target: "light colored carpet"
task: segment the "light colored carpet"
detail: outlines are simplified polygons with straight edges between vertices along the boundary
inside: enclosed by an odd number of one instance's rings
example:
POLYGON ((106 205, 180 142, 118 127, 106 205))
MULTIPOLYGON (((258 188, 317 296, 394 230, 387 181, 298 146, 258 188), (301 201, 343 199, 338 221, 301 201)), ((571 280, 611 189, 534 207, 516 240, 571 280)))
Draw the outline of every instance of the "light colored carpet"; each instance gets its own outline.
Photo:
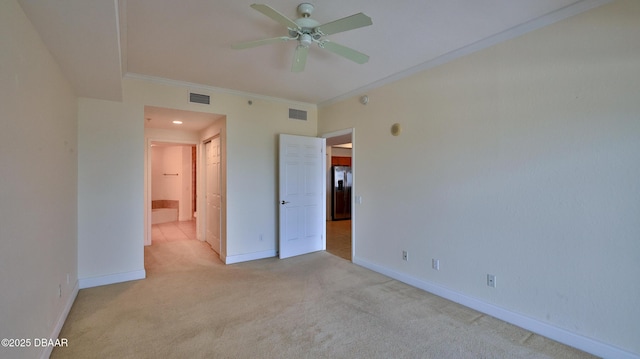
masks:
POLYGON ((147 279, 143 280, 81 290, 59 337, 68 338, 69 346, 54 349, 51 358, 592 358, 589 355, 368 270, 325 252, 320 252, 284 260, 269 259, 224 266, 205 243, 191 240, 161 243, 145 248, 147 279))

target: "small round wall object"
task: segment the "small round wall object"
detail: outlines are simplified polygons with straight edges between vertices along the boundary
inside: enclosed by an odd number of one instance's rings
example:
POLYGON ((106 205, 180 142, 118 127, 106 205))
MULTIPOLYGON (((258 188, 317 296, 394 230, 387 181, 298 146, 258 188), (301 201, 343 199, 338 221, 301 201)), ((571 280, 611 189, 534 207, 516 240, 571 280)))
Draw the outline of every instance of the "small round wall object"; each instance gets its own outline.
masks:
POLYGON ((401 134, 402 130, 401 125, 398 123, 394 123, 391 127, 391 131, 390 131, 393 136, 398 136, 401 134))
POLYGON ((366 95, 364 95, 360 97, 360 103, 364 105, 368 104, 369 100, 368 96, 366 95))

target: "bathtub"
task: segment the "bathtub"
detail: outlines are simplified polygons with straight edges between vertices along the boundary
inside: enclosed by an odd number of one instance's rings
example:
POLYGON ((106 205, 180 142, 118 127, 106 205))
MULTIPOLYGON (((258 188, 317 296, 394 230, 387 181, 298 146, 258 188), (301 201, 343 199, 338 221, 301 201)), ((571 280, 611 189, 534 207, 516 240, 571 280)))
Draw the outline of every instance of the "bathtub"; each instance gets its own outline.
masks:
POLYGON ((173 222, 178 220, 178 208, 156 208, 152 210, 152 224, 157 224, 169 222, 173 222))

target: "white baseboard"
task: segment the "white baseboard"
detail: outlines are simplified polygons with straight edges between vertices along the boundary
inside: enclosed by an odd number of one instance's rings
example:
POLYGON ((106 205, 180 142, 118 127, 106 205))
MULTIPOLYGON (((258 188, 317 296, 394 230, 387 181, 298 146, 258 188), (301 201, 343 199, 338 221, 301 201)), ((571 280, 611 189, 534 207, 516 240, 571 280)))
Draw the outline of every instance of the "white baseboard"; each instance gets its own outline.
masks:
MULTIPOLYGON (((60 314, 52 331, 48 338, 51 339, 57 339, 66 320, 79 291, 79 283, 77 280, 73 289, 63 309, 63 310, 60 314)), ((53 350, 53 346, 44 346, 40 356, 41 359, 45 359, 49 358, 53 350)))
POLYGON ((267 258, 271 258, 277 256, 277 252, 274 250, 269 250, 267 251, 257 252, 239 255, 231 256, 226 256, 223 258, 221 258, 225 264, 231 264, 249 261, 267 258))
POLYGON ((143 270, 134 271, 109 275, 95 277, 83 278, 79 278, 79 288, 82 289, 112 284, 130 281, 134 280, 138 280, 146 278, 146 272, 143 268, 143 270))
POLYGON ((439 296, 525 329, 556 341, 603 358, 636 359, 640 359, 640 355, 632 353, 608 344, 571 332, 523 315, 516 313, 438 285, 367 261, 354 256, 353 263, 439 296))

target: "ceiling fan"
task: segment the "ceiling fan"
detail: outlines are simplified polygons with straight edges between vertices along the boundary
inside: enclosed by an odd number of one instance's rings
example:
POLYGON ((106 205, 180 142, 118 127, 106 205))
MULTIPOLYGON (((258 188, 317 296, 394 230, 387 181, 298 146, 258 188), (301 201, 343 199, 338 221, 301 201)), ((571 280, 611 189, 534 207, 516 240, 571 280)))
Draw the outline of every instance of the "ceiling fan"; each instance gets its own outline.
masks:
POLYGON ((324 36, 372 25, 372 19, 365 14, 360 13, 336 20, 322 25, 310 17, 314 9, 313 4, 303 3, 296 7, 300 17, 295 20, 290 19, 269 6, 262 4, 254 4, 250 6, 256 10, 288 28, 288 36, 278 37, 239 43, 231 46, 235 49, 245 49, 268 44, 293 40, 297 40, 298 44, 295 51, 291 72, 302 72, 305 66, 309 47, 312 43, 316 43, 321 48, 325 49, 359 64, 364 64, 369 60, 369 56, 350 48, 327 40, 324 36))

